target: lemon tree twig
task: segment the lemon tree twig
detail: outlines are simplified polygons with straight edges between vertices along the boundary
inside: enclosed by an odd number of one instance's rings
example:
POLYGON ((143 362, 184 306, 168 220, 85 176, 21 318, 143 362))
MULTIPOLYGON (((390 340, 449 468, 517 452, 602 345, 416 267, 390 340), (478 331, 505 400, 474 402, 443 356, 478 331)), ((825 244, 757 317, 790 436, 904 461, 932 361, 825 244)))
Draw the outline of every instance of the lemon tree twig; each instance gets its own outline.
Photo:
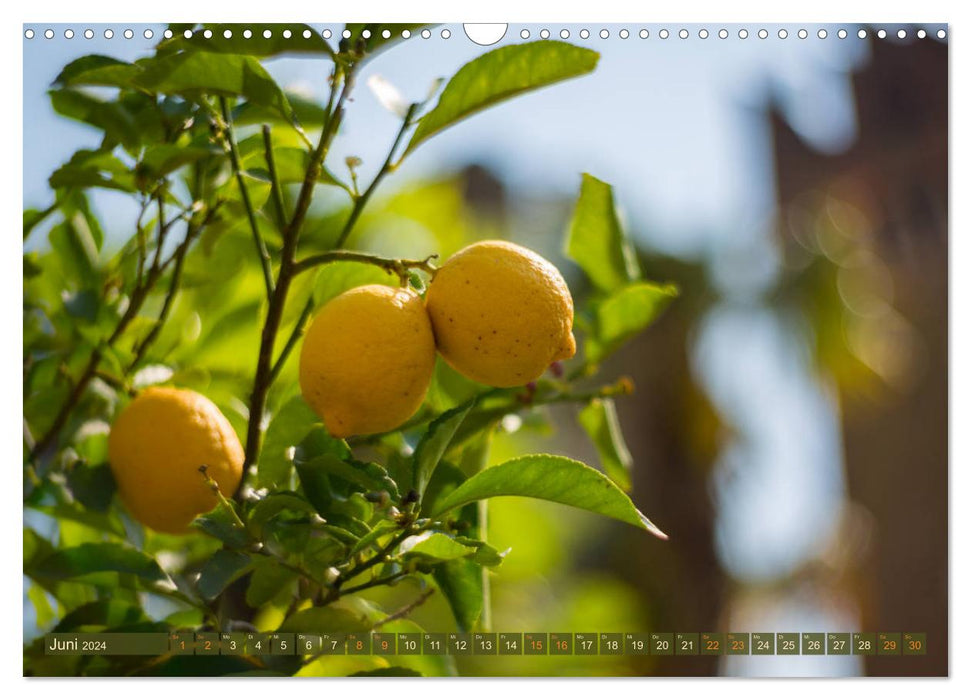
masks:
POLYGON ((273 380, 273 351, 288 293, 294 274, 296 250, 300 231, 309 209, 314 189, 330 145, 343 118, 346 102, 353 88, 355 75, 353 66, 346 69, 336 69, 333 75, 326 120, 317 146, 312 153, 291 219, 282 234, 283 244, 277 280, 270 297, 266 317, 262 331, 253 387, 250 400, 245 451, 244 473, 235 496, 239 495, 245 484, 249 469, 256 463, 261 441, 261 424, 266 403, 266 397, 273 380), (343 85, 335 102, 340 75, 343 70, 343 85))
POLYGON ((335 248, 342 248, 353 229, 363 209, 378 186, 385 176, 398 165, 394 161, 394 156, 405 135, 413 124, 413 116, 420 106, 419 102, 410 105, 403 119, 402 123, 384 162, 380 169, 364 192, 355 198, 351 211, 336 241, 335 248))
MULTIPOLYGON (((181 282, 185 258, 192 242, 213 218, 222 202, 217 202, 207 213, 202 222, 198 225, 189 224, 185 237, 170 259, 174 261, 172 277, 163 305, 153 326, 143 339, 136 345, 133 357, 126 370, 126 374, 130 373, 140 364, 148 349, 157 338, 167 319, 181 282)), ((168 265, 168 261, 162 265, 163 271, 168 265)))
POLYGON ((374 624, 372 629, 376 629, 393 621, 405 618, 435 593, 436 589, 432 587, 428 587, 414 600, 390 614, 386 617, 374 624))
POLYGON ((286 362, 290 354, 304 332, 305 326, 314 306, 313 298, 311 297, 306 303, 296 324, 279 356, 271 369, 269 379, 271 384, 279 374, 286 362))
POLYGON ((256 216, 243 175, 240 156, 228 103, 225 97, 220 96, 219 101, 225 130, 224 135, 229 154, 232 167, 238 186, 260 262, 267 298, 271 299, 273 292, 273 281, 270 255, 260 232, 256 216))
POLYGON ((431 255, 423 259, 402 259, 388 258, 361 252, 345 250, 333 250, 328 252, 306 257, 295 264, 295 275, 323 265, 336 262, 357 262, 376 266, 406 279, 409 269, 420 269, 430 274, 434 274, 437 268, 430 262, 438 258, 437 254, 431 255))
POLYGON ((262 129, 265 155, 271 188, 271 195, 274 207, 278 229, 282 232, 286 226, 287 219, 285 206, 280 182, 276 166, 272 140, 272 134, 270 124, 263 124, 262 129))

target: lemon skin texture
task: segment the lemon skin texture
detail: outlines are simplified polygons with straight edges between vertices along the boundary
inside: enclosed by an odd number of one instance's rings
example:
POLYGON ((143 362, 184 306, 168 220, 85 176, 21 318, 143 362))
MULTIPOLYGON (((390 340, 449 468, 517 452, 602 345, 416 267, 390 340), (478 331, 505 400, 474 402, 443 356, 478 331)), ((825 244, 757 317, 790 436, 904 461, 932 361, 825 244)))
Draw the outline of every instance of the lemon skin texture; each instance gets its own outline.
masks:
POLYGON ((152 387, 141 392, 118 416, 109 433, 109 461, 121 499, 135 518, 152 529, 165 533, 182 534, 197 515, 207 512, 216 506, 217 498, 198 470, 205 464, 207 475, 215 481, 224 496, 231 497, 240 483, 244 460, 244 452, 237 435, 226 418, 210 400, 194 391, 174 388, 152 387))
POLYGON ((340 438, 384 432, 394 429, 411 417, 422 404, 432 376, 435 360, 435 345, 431 325, 420 297, 413 290, 380 285, 366 285, 349 290, 329 301, 317 314, 306 333, 301 350, 299 374, 301 391, 305 400, 321 419, 332 436, 340 438))
POLYGON ((433 327, 439 352, 452 367, 470 379, 496 387, 520 386, 537 379, 553 362, 570 358, 575 354, 576 345, 572 330, 574 310, 571 294, 562 276, 553 264, 529 249, 504 241, 489 240, 473 244, 457 252, 436 272, 426 294, 426 305, 433 327))

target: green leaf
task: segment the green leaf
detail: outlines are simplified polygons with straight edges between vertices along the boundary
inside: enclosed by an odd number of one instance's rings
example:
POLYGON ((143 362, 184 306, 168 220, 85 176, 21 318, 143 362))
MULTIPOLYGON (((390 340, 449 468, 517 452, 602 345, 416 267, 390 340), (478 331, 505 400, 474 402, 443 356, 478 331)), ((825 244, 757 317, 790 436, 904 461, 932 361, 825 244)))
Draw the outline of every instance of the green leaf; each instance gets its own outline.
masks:
POLYGON ((663 539, 668 538, 645 516, 639 512, 627 496, 611 481, 597 470, 569 458, 551 455, 528 455, 487 468, 472 476, 441 501, 433 517, 471 502, 499 496, 521 496, 541 499, 572 506, 619 520, 650 532, 663 539))
POLYGON ((108 598, 95 601, 79 606, 64 616, 60 622, 53 628, 52 632, 69 632, 84 627, 93 626, 110 628, 127 625, 148 620, 143 611, 136 605, 123 601, 108 598))
POLYGON ((674 285, 660 285, 648 282, 635 282, 624 287, 596 304, 594 312, 594 325, 593 332, 587 336, 585 347, 587 359, 597 364, 650 324, 679 293, 674 285))
POLYGON ((369 631, 383 615, 375 605, 361 598, 351 597, 341 599, 324 607, 311 608, 297 612, 285 620, 279 628, 278 632, 295 632, 324 631, 340 633, 369 631))
POLYGON ((290 53, 333 55, 333 51, 319 32, 304 24, 204 24, 199 28, 194 30, 188 39, 178 34, 160 43, 158 47, 159 52, 192 51, 237 54, 261 57, 267 57, 290 53), (213 34, 207 39, 202 32, 208 28, 213 34), (248 39, 242 35, 247 28, 253 33, 248 39), (283 37, 283 29, 289 29, 291 33, 289 38, 283 37), (227 29, 231 31, 231 36, 227 38, 224 33, 227 29), (272 33, 268 38, 263 35, 267 29, 272 33))
POLYGON ((199 592, 206 600, 213 600, 231 583, 250 570, 252 564, 250 555, 244 553, 224 549, 218 551, 205 563, 200 572, 200 576, 196 585, 199 592))
POLYGON ((440 564, 433 569, 433 578, 448 602, 460 631, 467 632, 476 629, 482 616, 484 599, 482 567, 470 559, 458 559, 440 564))
POLYGON ((320 421, 302 398, 297 396, 286 403, 274 414, 267 428, 257 467, 257 483, 258 487, 278 488, 289 483, 291 460, 287 453, 302 441, 314 427, 319 425, 320 421))
POLYGON ((52 189, 98 187, 132 193, 136 191, 134 177, 129 167, 124 164, 107 150, 81 150, 76 152, 69 161, 53 173, 47 181, 52 189))
POLYGON ((467 546, 444 534, 435 532, 436 533, 425 533, 408 538, 400 545, 399 552, 404 560, 417 559, 438 562, 464 558, 474 555, 477 552, 475 548, 467 546))
POLYGON ((164 581, 166 576, 155 560, 132 548, 113 543, 100 542, 83 544, 75 547, 55 551, 51 555, 36 563, 28 573, 31 577, 56 580, 73 578, 96 572, 116 572, 130 574, 149 581, 164 581))
POLYGON ((34 228, 46 219, 52 213, 57 209, 56 203, 43 211, 35 209, 25 209, 23 212, 23 239, 26 240, 34 228))
POLYGON ((140 171, 146 176, 159 179, 175 171, 184 166, 212 156, 219 156, 224 155, 222 151, 213 147, 191 146, 180 146, 168 144, 154 144, 145 150, 140 160, 140 171))
POLYGON ((265 524, 284 511, 290 511, 298 513, 314 514, 316 512, 313 505, 302 497, 290 492, 279 492, 268 495, 253 506, 247 519, 248 526, 258 539, 265 524))
POLYGON ((598 52, 557 41, 541 41, 503 47, 490 51, 466 64, 453 76, 444 89, 436 106, 421 118, 405 152, 410 152, 427 139, 471 115, 492 105, 525 92, 543 87, 593 71, 599 59, 598 52))
POLYGON ((274 559, 266 558, 256 563, 246 594, 246 602, 250 607, 257 608, 272 600, 285 588, 291 585, 297 579, 297 574, 290 569, 279 565, 274 559))
POLYGON ((82 463, 76 465, 67 472, 67 485, 75 499, 86 508, 102 514, 107 511, 116 490, 115 480, 108 464, 102 464, 95 466, 88 466, 82 463))
POLYGON ((436 467, 448 448, 453 437, 474 403, 473 401, 457 407, 441 415, 432 422, 416 447, 413 458, 413 479, 412 486, 420 496, 424 493, 426 487, 436 467))
POLYGON ((322 475, 326 477, 329 484, 331 479, 339 479, 357 488, 359 492, 380 491, 387 491, 393 500, 398 500, 398 491, 397 486, 380 465, 353 461, 345 461, 334 455, 323 455, 308 461, 297 460, 296 464, 302 483, 313 482, 320 482, 322 475))
POLYGON ((293 113, 285 94, 257 60, 249 56, 195 52, 187 52, 164 56, 146 63, 144 69, 137 77, 137 85, 148 91, 167 94, 180 94, 190 98, 206 93, 235 97, 243 97, 252 102, 275 110, 287 120, 292 119, 293 113))
POLYGON ((579 197, 576 205, 566 241, 565 254, 580 266, 591 280, 600 290, 610 292, 640 277, 636 255, 622 228, 615 209, 611 186, 584 172, 579 197))
POLYGON ((322 426, 312 430, 297 447, 295 451, 294 462, 305 495, 320 514, 328 513, 334 498, 334 493, 326 471, 313 464, 315 460, 324 457, 331 457, 341 460, 350 458, 350 450, 345 442, 331 437, 322 426))
POLYGON ((249 533, 236 522, 236 518, 227 505, 220 501, 214 509, 198 517, 193 521, 192 526, 218 539, 233 548, 242 548, 247 546, 251 540, 249 533))
POLYGON ((140 136, 132 115, 116 102, 106 101, 76 89, 65 88, 48 92, 55 112, 67 117, 93 126, 104 132, 105 137, 109 142, 120 143, 127 148, 136 148, 140 141, 140 136))
MULTIPOLYGON (((250 102, 244 102, 237 105, 233 111, 233 120, 236 126, 260 125, 266 123, 276 123, 291 124, 290 119, 283 119, 279 113, 275 111, 250 102)), ((321 126, 326 119, 327 113, 323 106, 312 100, 295 93, 283 91, 299 124, 304 126, 317 127, 321 126)))
POLYGON ((132 87, 134 78, 141 72, 140 66, 101 55, 88 55, 70 62, 55 79, 54 84, 60 86, 83 85, 92 85, 114 87, 132 87))
POLYGON ((611 399, 594 399, 578 413, 578 422, 590 438, 596 448, 602 465, 607 476, 626 492, 631 490, 631 469, 634 462, 624 441, 616 411, 615 402, 611 399))

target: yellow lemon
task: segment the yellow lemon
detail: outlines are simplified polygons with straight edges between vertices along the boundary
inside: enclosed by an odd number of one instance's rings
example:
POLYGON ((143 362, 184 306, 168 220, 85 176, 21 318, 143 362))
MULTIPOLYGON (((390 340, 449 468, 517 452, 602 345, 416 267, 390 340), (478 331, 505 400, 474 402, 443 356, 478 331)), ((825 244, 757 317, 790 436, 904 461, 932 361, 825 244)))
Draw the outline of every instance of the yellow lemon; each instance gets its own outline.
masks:
POLYGON ((574 312, 572 298, 564 279, 553 264, 529 249, 504 241, 490 240, 472 244, 453 255, 436 273, 426 294, 426 305, 432 323, 439 352, 452 367, 473 380, 496 387, 519 386, 535 380, 554 362, 572 357, 576 349, 572 328, 574 312))
POLYGON ((329 301, 314 318, 304 338, 300 360, 300 384, 303 397, 322 420, 330 433, 339 438, 390 431, 412 416, 422 404, 434 369, 435 345, 431 325, 421 299, 413 290, 379 285, 366 285, 349 290, 329 301))
POLYGON ((176 534, 186 532, 193 518, 216 507, 217 499, 198 468, 207 466, 207 475, 217 483, 222 494, 230 498, 241 481, 244 458, 244 451, 234 430, 226 418, 210 400, 194 391, 174 388, 152 387, 141 392, 118 416, 109 434, 109 461, 122 500, 136 519, 157 531, 176 534))

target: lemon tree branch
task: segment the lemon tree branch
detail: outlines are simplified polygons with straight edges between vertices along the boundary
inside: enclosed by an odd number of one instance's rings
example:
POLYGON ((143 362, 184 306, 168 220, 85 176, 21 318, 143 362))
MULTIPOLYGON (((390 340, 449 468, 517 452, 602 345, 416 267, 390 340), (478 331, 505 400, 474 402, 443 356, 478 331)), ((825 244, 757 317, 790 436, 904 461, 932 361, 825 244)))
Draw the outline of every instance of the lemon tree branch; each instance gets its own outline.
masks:
POLYGON ((260 232, 256 216, 242 172, 240 157, 231 116, 226 98, 221 95, 219 99, 225 130, 225 139, 228 150, 233 171, 236 179, 251 231, 260 261, 267 298, 271 297, 273 293, 273 284, 270 254, 260 232))
POLYGON ((298 274, 320 266, 335 262, 357 262, 376 266, 403 277, 407 278, 407 272, 412 269, 420 269, 430 274, 434 274, 436 269, 430 262, 438 258, 437 253, 420 260, 387 258, 360 252, 345 250, 334 250, 326 253, 310 256, 296 263, 294 269, 294 274, 298 274))

